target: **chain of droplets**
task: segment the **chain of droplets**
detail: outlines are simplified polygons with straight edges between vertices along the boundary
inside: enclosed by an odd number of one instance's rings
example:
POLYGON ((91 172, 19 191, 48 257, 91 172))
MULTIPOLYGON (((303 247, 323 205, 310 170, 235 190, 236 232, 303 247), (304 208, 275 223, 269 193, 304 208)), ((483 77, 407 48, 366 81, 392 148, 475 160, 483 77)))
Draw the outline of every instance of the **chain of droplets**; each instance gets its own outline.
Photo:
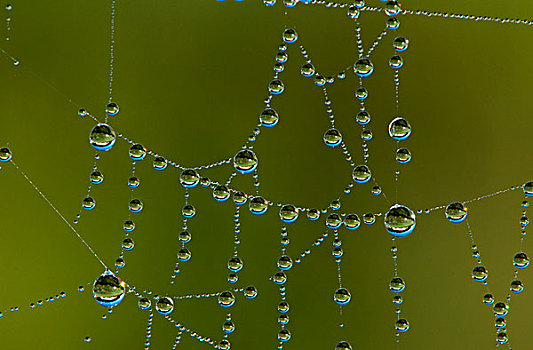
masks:
POLYGON ((121 244, 121 250, 119 256, 115 261, 116 272, 126 266, 125 265, 124 252, 133 249, 134 243, 133 239, 130 237, 130 233, 135 229, 135 224, 131 217, 132 211, 132 204, 138 203, 138 199, 134 198, 133 193, 135 189, 139 186, 140 182, 136 175, 136 161, 132 161, 131 170, 131 174, 128 180, 128 185, 130 188, 130 194, 128 215, 127 220, 123 223, 124 237, 121 244))
POLYGON ((342 242, 340 238, 339 233, 336 228, 334 231, 334 237, 333 244, 332 255, 335 259, 336 266, 337 270, 338 288, 335 294, 335 301, 339 304, 340 328, 344 327, 343 314, 343 305, 348 303, 350 300, 345 298, 350 295, 347 289, 343 288, 342 279, 342 274, 341 265, 343 253, 342 242))
POLYGON ((404 300, 400 293, 404 291, 405 287, 405 283, 402 278, 398 277, 398 249, 396 245, 396 239, 397 238, 393 237, 391 250, 393 263, 393 277, 389 285, 390 290, 396 294, 393 298, 393 302, 396 306, 395 312, 396 316, 395 324, 396 336, 396 342, 399 343, 400 339, 400 334, 407 331, 409 328, 409 324, 407 320, 400 318, 401 312, 401 306, 404 300))
POLYGON ((234 323, 232 321, 232 314, 228 312, 225 318, 225 321, 222 328, 223 330, 223 337, 224 339, 220 342, 223 343, 225 339, 225 344, 230 344, 228 339, 230 334, 234 332, 235 327, 234 323))
MULTIPOLYGON (((115 10, 116 0, 111 0, 111 11, 110 34, 110 47, 109 76, 109 103, 113 102, 112 101, 113 85, 114 63, 114 56, 115 34, 115 10)), ((106 123, 108 118, 106 114, 106 123)))
POLYGON ((295 263, 298 264, 302 262, 304 258, 311 254, 312 253, 312 249, 321 245, 328 236, 329 232, 327 230, 323 233, 322 233, 320 237, 316 239, 311 248, 306 249, 301 252, 299 258, 295 259, 295 263))
POLYGON ((233 253, 233 257, 229 259, 227 266, 230 271, 228 278, 228 282, 232 283, 236 283, 238 280, 238 272, 242 269, 243 265, 242 260, 239 258, 238 249, 240 245, 240 229, 241 225, 240 220, 240 206, 236 204, 235 207, 235 212, 233 217, 234 219, 234 236, 233 253))
POLYGON ((388 31, 387 32, 388 27, 384 27, 386 28, 377 36, 372 45, 365 56, 368 58, 369 58, 372 53, 377 47, 383 38, 387 35, 388 31))
POLYGON ((290 243, 286 226, 284 224, 281 229, 280 241, 281 245, 281 253, 277 263, 279 271, 274 274, 273 281, 279 286, 280 300, 278 307, 279 316, 278 317, 278 322, 281 328, 278 332, 278 349, 282 350, 285 342, 289 341, 291 337, 290 330, 286 329, 286 325, 289 321, 289 316, 287 312, 289 311, 289 305, 287 301, 285 284, 288 278, 285 272, 286 271, 291 269, 293 264, 291 259, 287 254, 287 248, 290 243))
MULTIPOLYGON (((29 305, 29 309, 39 309, 39 307, 44 305, 46 303, 51 303, 55 301, 56 300, 65 299, 67 294, 63 291, 58 294, 56 294, 54 298, 54 296, 48 297, 44 299, 40 299, 35 302, 31 302, 29 305)), ((9 308, 9 312, 15 312, 19 311, 19 307, 17 306, 13 306, 9 308)), ((7 312, 5 311, 0 311, 0 318, 4 316, 4 312, 7 312)))
POLYGON ((175 350, 180 343, 181 342, 181 338, 183 333, 183 331, 179 330, 176 336, 175 342, 174 343, 172 347, 172 350, 175 350))
POLYGON ((5 7, 6 12, 7 10, 6 18, 5 23, 6 21, 6 34, 5 39, 6 41, 10 41, 11 37, 10 38, 11 32, 11 18, 9 14, 9 13, 12 9, 12 5, 11 4, 7 4, 5 7))
POLYGON ((150 348, 151 342, 150 340, 152 336, 152 332, 153 316, 154 316, 153 309, 150 308, 147 323, 145 340, 144 347, 145 345, 145 350, 149 350, 150 348))
POLYGON ((191 256, 191 252, 185 247, 186 243, 190 242, 191 238, 191 234, 188 230, 188 219, 194 217, 196 214, 196 210, 193 206, 189 204, 189 198, 190 194, 188 189, 186 188, 184 198, 184 206, 182 209, 183 222, 182 223, 182 230, 179 236, 178 240, 181 246, 177 253, 177 260, 171 276, 170 284, 174 284, 177 275, 180 271, 179 266, 180 262, 185 262, 189 260, 191 256))
MULTIPOLYGON (((522 188, 523 184, 521 185, 515 185, 505 189, 490 193, 489 194, 478 197, 464 201, 461 202, 464 204, 466 204, 482 200, 488 198, 492 197, 522 188)), ((440 205, 438 206, 437 206, 425 209, 419 209, 417 210, 417 214, 421 214, 423 213, 428 214, 434 211, 446 209, 447 205, 440 205)))
POLYGON ((216 341, 212 340, 211 338, 206 336, 202 336, 196 332, 195 332, 181 324, 182 323, 177 322, 169 316, 164 314, 164 318, 177 328, 178 328, 179 332, 184 332, 186 333, 193 338, 201 342, 204 342, 214 347, 215 349, 218 348, 216 341))
POLYGON ((97 150, 94 155, 94 160, 89 178, 89 182, 86 193, 79 210, 73 222, 74 224, 78 225, 83 210, 90 210, 94 209, 96 204, 93 198, 90 196, 92 188, 92 185, 97 185, 103 183, 103 175, 98 169, 97 164, 100 156, 97 150))

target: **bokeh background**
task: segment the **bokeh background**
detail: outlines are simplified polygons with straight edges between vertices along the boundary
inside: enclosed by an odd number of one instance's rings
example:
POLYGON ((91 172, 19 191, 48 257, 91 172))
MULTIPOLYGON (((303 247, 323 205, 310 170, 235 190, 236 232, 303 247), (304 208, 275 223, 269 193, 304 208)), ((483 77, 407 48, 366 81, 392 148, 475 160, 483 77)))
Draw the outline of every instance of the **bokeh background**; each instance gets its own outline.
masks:
MULTIPOLYGON (((281 116, 277 127, 263 131, 255 144, 263 196, 276 201, 320 209, 340 196, 343 212, 386 212, 387 202, 370 194, 371 184, 357 185, 348 197, 341 193, 352 175, 339 149, 326 148, 321 139, 328 126, 321 89, 298 73, 303 60, 296 45, 305 45, 318 71, 331 76, 356 61, 355 26, 343 9, 299 5, 286 10, 281 3, 268 9, 258 0, 135 1, 117 2, 114 98, 121 112, 109 121, 116 131, 185 166, 196 166, 232 156, 247 139, 259 117, 283 28, 296 27, 300 40, 288 48, 289 60, 281 77, 287 90, 271 103, 281 116)), ((395 113, 393 73, 387 64, 396 34, 410 39, 401 71, 400 113, 410 121, 414 134, 404 143, 413 153, 412 163, 402 166, 397 200, 415 210, 470 199, 533 179, 531 144, 531 30, 529 26, 400 15, 401 29, 387 36, 373 54, 375 73, 364 81, 370 95, 367 102, 374 138, 370 143, 370 166, 386 194, 394 198, 395 144, 385 132, 395 113)), ((411 329, 396 347, 393 326, 396 317, 387 284, 392 276, 391 241, 381 221, 353 232, 343 231, 343 280, 353 299, 344 309, 345 328, 339 328, 338 306, 331 300, 338 283, 329 240, 289 273, 290 330, 294 336, 285 349, 333 349, 338 340, 349 340, 355 349, 485 349, 495 346, 492 310, 480 302, 485 289, 470 278, 474 262, 465 225, 446 222, 442 210, 418 217, 416 231, 399 242, 399 273, 407 283, 401 315, 410 321, 411 329)), ((15 160, 68 219, 73 221, 85 194, 94 154, 87 137, 95 122, 76 116, 82 106, 102 119, 108 91, 110 1, 12 1, 13 9, 1 17, 11 16, 11 40, 1 46, 22 63, 17 67, 0 56, 0 145, 10 144, 15 160)), ((1 276, 0 293, 0 343, 3 349, 143 349, 148 312, 137 309, 137 300, 129 294, 105 321, 101 316, 107 311, 93 300, 89 287, 103 269, 11 164, 2 164, 0 187, 1 276), (30 311, 29 303, 66 291, 68 297, 30 311), (86 285, 86 292, 77 293, 77 285, 86 285), (7 311, 17 305, 20 312, 7 311)), ((130 284, 162 294, 176 295, 228 290, 226 262, 233 252, 233 204, 215 202, 209 189, 193 189, 190 200, 199 212, 190 222, 192 260, 184 265, 174 287, 168 283, 175 262, 183 194, 176 169, 154 172, 149 157, 136 167, 142 184, 136 191, 145 208, 136 216, 135 249, 126 254, 127 265, 119 275, 130 284)), ((253 216, 243 209, 240 254, 246 265, 236 286, 256 285, 260 295, 252 301, 240 296, 231 311, 238 330, 230 338, 233 349, 272 349, 276 347, 278 288, 270 281, 279 253, 280 220, 274 207, 263 216, 253 216)), ((469 217, 496 299, 505 299, 513 273, 512 258, 519 249, 522 191, 514 191, 469 205, 469 217)), ((102 155, 99 167, 106 179, 91 192, 97 203, 95 211, 84 212, 77 229, 110 266, 120 252, 123 220, 127 217, 129 162, 126 143, 119 140, 112 150, 102 155)), ((533 18, 532 4, 516 1, 429 1, 421 3, 405 1, 403 8, 517 18, 533 18)), ((362 162, 361 128, 353 119, 359 105, 353 96, 356 81, 350 72, 346 80, 327 85, 339 127, 356 162, 362 162)), ((221 340, 225 311, 212 299, 178 301, 172 317, 200 334, 221 340)), ((521 272, 526 291, 512 299, 508 330, 513 349, 527 349, 530 343, 531 271, 521 272)), ((292 242, 289 252, 294 258, 324 232, 323 218, 314 224, 302 217, 288 228, 292 242)), ((157 314, 152 329, 152 349, 170 349, 177 331, 157 314)), ((365 50, 384 26, 384 13, 362 13, 360 19, 365 50)), ((229 166, 201 173, 223 182, 233 170, 229 166)), ((240 190, 253 191, 252 176, 238 176, 233 182, 240 190)), ((181 346, 186 349, 210 348, 184 335, 181 346)), ((369 5, 382 6, 382 2, 368 0, 369 5)))

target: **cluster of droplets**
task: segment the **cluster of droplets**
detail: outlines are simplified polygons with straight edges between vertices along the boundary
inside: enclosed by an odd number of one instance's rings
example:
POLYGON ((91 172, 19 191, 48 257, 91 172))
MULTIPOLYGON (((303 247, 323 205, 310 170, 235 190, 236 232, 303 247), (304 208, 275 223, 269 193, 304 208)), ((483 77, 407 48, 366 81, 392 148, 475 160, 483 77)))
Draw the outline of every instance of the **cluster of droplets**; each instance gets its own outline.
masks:
MULTIPOLYGON (((281 253, 278 259, 277 264, 279 271, 273 275, 272 280, 275 284, 279 286, 280 297, 280 301, 277 309, 279 313, 278 318, 278 323, 280 326, 278 333, 278 342, 279 340, 278 348, 279 350, 283 349, 285 343, 291 339, 291 332, 285 327, 289 322, 289 316, 288 312, 290 307, 287 301, 285 284, 288 278, 286 272, 293 267, 293 261, 291 257, 287 255, 287 248, 290 243, 286 226, 283 225, 281 229, 281 253)), ((280 210, 280 216, 282 214, 280 210)))

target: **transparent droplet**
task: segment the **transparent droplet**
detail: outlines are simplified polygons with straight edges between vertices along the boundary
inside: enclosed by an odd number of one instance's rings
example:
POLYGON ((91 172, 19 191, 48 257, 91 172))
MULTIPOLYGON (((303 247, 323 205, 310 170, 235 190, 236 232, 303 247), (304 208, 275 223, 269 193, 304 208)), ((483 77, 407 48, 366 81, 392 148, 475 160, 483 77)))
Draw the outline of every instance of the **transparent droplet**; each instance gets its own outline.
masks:
POLYGON ((342 219, 340 215, 336 213, 330 213, 326 219, 326 226, 331 229, 336 229, 340 227, 342 223, 342 219))
POLYGON ((401 6, 399 2, 395 0, 390 0, 392 1, 387 1, 387 3, 385 5, 385 13, 389 16, 394 16, 398 15, 401 11, 401 6))
POLYGON ((130 147, 129 151, 129 155, 132 160, 137 161, 143 160, 145 158, 147 151, 145 147, 143 145, 139 144, 135 144, 130 147))
POLYGON ((372 188, 372 194, 378 196, 376 195, 380 195, 382 192, 382 190, 380 186, 377 185, 372 188))
POLYGON ((373 134, 371 130, 366 129, 361 132, 361 138, 365 141, 369 141, 373 138, 373 134))
POLYGON ((282 51, 280 53, 279 51, 277 55, 276 56, 276 61, 279 63, 283 63, 287 62, 288 58, 288 54, 286 52, 282 51))
POLYGON ((289 29, 285 29, 282 36, 284 42, 289 43, 293 43, 298 39, 298 35, 296 31, 294 29, 288 28, 289 29))
POLYGON ((410 234, 414 229, 416 225, 416 217, 413 211, 410 209, 408 207, 396 204, 389 209, 385 215, 384 221, 387 231, 392 235, 398 237, 404 237, 410 234))
POLYGON ((106 114, 110 116, 114 116, 118 114, 119 110, 117 103, 113 102, 111 102, 107 104, 106 109, 106 114))
POLYGON ((186 243, 190 242, 192 238, 191 234, 187 231, 182 231, 181 233, 180 231, 178 238, 181 243, 186 243))
POLYGON ((239 191, 233 193, 233 199, 234 203, 238 205, 242 205, 246 203, 247 199, 247 195, 243 192, 239 191))
POLYGON ((229 350, 231 347, 231 343, 226 339, 222 339, 219 343, 217 348, 221 350, 229 350))
POLYGON ((499 329, 502 329, 506 327, 506 320, 504 318, 500 317, 495 319, 495 327, 499 329))
POLYGON ((153 166, 155 170, 157 170, 161 171, 167 168, 168 162, 165 158, 158 156, 154 158, 153 162, 153 166))
POLYGON ((287 281, 287 277, 285 273, 281 271, 275 273, 272 279, 274 283, 278 284, 279 285, 283 284, 287 281))
POLYGON ((283 301, 278 304, 278 312, 283 313, 287 313, 289 311, 290 307, 288 303, 289 302, 283 301))
POLYGON ((399 20, 395 17, 389 17, 386 22, 387 28, 391 30, 395 30, 399 28, 400 24, 399 20))
POLYGON ((397 331, 401 333, 406 332, 408 331, 410 327, 409 322, 405 319, 398 319, 395 324, 395 327, 397 331))
POLYGON ((96 279, 93 285, 93 296, 96 301, 100 304, 105 307, 113 307, 119 304, 123 299, 125 295, 125 283, 112 273, 108 270, 107 270, 96 279))
POLYGON ((184 169, 180 175, 180 176, 179 180, 181 185, 186 188, 192 188, 196 186, 197 186, 200 181, 200 176, 196 170, 188 169, 185 170, 184 169))
POLYGON ((276 2, 276 0, 263 0, 263 3, 267 6, 273 6, 276 2))
POLYGON ((307 218, 312 221, 315 221, 319 219, 320 215, 320 210, 316 209, 309 209, 307 212, 307 218))
POLYGON ((496 337, 497 342, 500 344, 506 344, 508 341, 508 337, 506 332, 499 332, 496 337))
POLYGON ((272 127, 276 125, 278 123, 279 119, 278 113, 273 109, 271 108, 265 108, 261 113, 259 118, 262 125, 266 127, 272 127))
POLYGON ((78 116, 81 117, 85 117, 89 115, 89 114, 86 109, 82 108, 81 107, 78 111, 78 116))
POLYGON ((90 182, 93 184, 97 185, 102 183, 104 179, 104 178, 103 174, 99 171, 93 171, 90 176, 90 182))
POLYGON ((233 333, 235 330, 235 324, 231 321, 227 321, 223 324, 222 328, 223 332, 227 334, 233 333))
POLYGON ((315 68, 312 63, 307 63, 301 66, 301 74, 305 77, 312 77, 315 73, 315 68))
POLYGON ((350 230, 354 230, 358 228, 360 226, 361 222, 359 216, 356 214, 348 214, 344 219, 344 224, 346 228, 350 230))
POLYGON ((285 255, 283 255, 278 259, 277 266, 282 270, 289 270, 291 269, 293 265, 293 261, 292 260, 289 256, 285 255))
POLYGON ((91 146, 98 150, 103 151, 107 151, 111 149, 114 145, 116 141, 116 135, 113 129, 107 124, 100 123, 95 126, 91 130, 89 139, 91 146))
POLYGON ((361 125, 365 125, 369 123, 371 121, 371 117, 369 113, 368 112, 363 110, 363 111, 358 112, 356 116, 356 122, 361 125))
POLYGON ((500 317, 504 317, 508 314, 509 308, 509 307, 506 303, 502 302, 498 302, 494 304, 493 309, 495 316, 500 317))
POLYGON ((401 117, 397 117, 391 121, 389 125, 389 136, 396 140, 400 140, 399 141, 407 139, 410 136, 411 132, 411 127, 408 121, 405 119, 401 117))
POLYGON ((354 73, 361 77, 366 77, 372 74, 373 70, 373 65, 371 61, 367 58, 361 58, 356 61, 354 65, 354 73))
POLYGON ((258 159, 254 152, 250 150, 241 150, 234 156, 233 161, 234 168, 239 172, 243 174, 247 174, 253 172, 257 167, 258 163, 258 159))
POLYGON ((492 305, 494 302, 494 298, 492 294, 488 293, 483 296, 483 303, 487 305, 492 305))
POLYGON ((514 266, 518 268, 519 269, 523 269, 528 267, 529 265, 529 259, 527 255, 525 253, 521 252, 515 255, 513 261, 514 266))
POLYGON ((515 280, 511 282, 511 284, 510 289, 513 293, 518 294, 522 292, 524 288, 523 283, 519 280, 515 280))
POLYGON ((217 185, 213 190, 213 196, 217 201, 222 202, 228 200, 230 196, 230 192, 228 188, 227 187, 222 185, 217 185))
POLYGON ((218 297, 218 302, 220 306, 225 307, 229 307, 233 306, 235 302, 235 298, 232 292, 228 291, 223 291, 218 297))
POLYGON ((238 257, 233 257, 228 260, 227 266, 230 271, 235 272, 242 270, 243 266, 244 265, 242 260, 238 257))
POLYGON ((249 202, 249 209, 252 214, 259 215, 264 214, 267 210, 269 205, 267 200, 260 196, 257 196, 252 198, 249 202))
POLYGON ((465 220, 467 216, 467 209, 464 205, 463 203, 456 202, 447 206, 446 209, 445 213, 446 217, 450 222, 455 223, 459 223, 465 220))
POLYGON ((372 178, 372 174, 371 171, 368 166, 364 165, 358 165, 360 166, 356 166, 353 170, 352 177, 355 182, 362 184, 368 182, 372 178))
POLYGON ((336 290, 334 294, 334 300, 337 304, 342 305, 348 304, 349 303, 351 299, 351 295, 347 288, 340 288, 336 290))
POLYGON ((147 297, 143 297, 138 300, 138 307, 142 310, 146 310, 150 308, 151 307, 151 303, 150 299, 146 298, 147 297))
POLYGON ((9 148, 5 147, 1 148, 0 149, 0 161, 3 162, 7 162, 11 160, 12 158, 12 154, 9 148))
POLYGON ((141 200, 137 199, 132 199, 129 203, 128 207, 131 212, 136 213, 140 212, 143 208, 143 204, 141 200))
POLYGON ((123 258, 117 258, 115 261, 115 267, 120 269, 124 267, 125 267, 125 262, 123 258))
POLYGON ((390 290, 396 293, 398 293, 402 292, 405 288, 406 286, 402 278, 398 277, 396 277, 390 280, 389 286, 390 290))
POLYGON ((409 40, 403 37, 396 37, 393 42, 393 46, 396 51, 401 52, 405 51, 408 47, 409 43, 409 40))
POLYGON ((288 314, 280 314, 278 317, 278 323, 282 325, 284 325, 288 324, 290 319, 288 314))
POLYGON ((406 148, 399 148, 396 153, 396 159, 399 163, 403 163, 402 164, 410 162, 412 157, 410 151, 406 148))
POLYGON ((298 210, 295 206, 288 204, 287 205, 283 205, 280 209, 280 213, 279 214, 280 218, 283 222, 290 223, 291 223, 297 220, 299 214, 298 210))
POLYGON ((92 339, 90 338, 92 337, 87 336, 84 338, 84 342, 89 343, 90 343, 92 339))
POLYGON ((368 92, 366 88, 362 87, 361 87, 357 89, 355 93, 355 97, 360 100, 365 100, 368 96, 368 92))
POLYGON ((190 260, 192 255, 191 254, 190 250, 186 248, 182 248, 178 251, 177 256, 179 261, 185 262, 190 260))
POLYGON ((249 286, 245 288, 243 292, 244 296, 248 299, 254 299, 258 294, 257 288, 253 286, 249 286))
POLYGON ((132 250, 134 247, 134 242, 132 238, 126 237, 122 242, 122 248, 127 251, 132 250))
POLYGON ((353 19, 357 19, 359 16, 360 12, 356 6, 350 6, 348 9, 347 13, 349 17, 353 19))
POLYGON ((83 199, 82 203, 82 207, 87 210, 91 210, 95 208, 95 202, 93 198, 91 197, 87 197, 83 199))
POLYGON ((134 230, 135 228, 135 224, 134 222, 130 220, 126 220, 123 225, 123 229, 128 232, 130 232, 134 230))
POLYGON ((361 217, 363 218, 363 222, 368 225, 371 225, 375 223, 376 219, 375 215, 372 213, 366 213, 361 217))
POLYGON ((187 218, 191 218, 195 216, 196 212, 195 206, 188 204, 182 208, 182 215, 187 218))
POLYGON ((174 302, 172 298, 166 296, 158 299, 156 303, 155 307, 158 312, 163 315, 168 315, 173 312, 174 308, 174 302))
POLYGON ((398 55, 393 55, 389 60, 389 66, 394 69, 398 69, 402 67, 404 63, 402 57, 398 55))
POLYGON ((401 305, 403 303, 403 299, 401 295, 395 295, 393 298, 393 303, 396 305, 401 305))
POLYGON ((485 281, 488 277, 488 272, 486 268, 482 266, 477 266, 473 269, 472 274, 472 278, 477 282, 481 282, 485 281))
POLYGON ((139 186, 140 182, 138 178, 134 176, 135 177, 130 177, 128 180, 128 186, 132 188, 137 188, 139 186))
POLYGON ((278 340, 280 340, 282 342, 286 342, 290 340, 291 336, 291 334, 289 330, 284 328, 278 332, 278 340))
POLYGON ((282 93, 284 90, 284 85, 282 81, 278 79, 275 79, 270 82, 268 86, 269 92, 274 95, 278 95, 282 93))
POLYGON ((340 341, 340 342, 336 344, 335 349, 336 350, 352 350, 352 346, 346 341, 340 341))
POLYGON ((342 135, 337 129, 333 128, 328 130, 324 133, 324 134, 323 138, 324 142, 327 146, 334 147, 338 146, 342 141, 342 135))

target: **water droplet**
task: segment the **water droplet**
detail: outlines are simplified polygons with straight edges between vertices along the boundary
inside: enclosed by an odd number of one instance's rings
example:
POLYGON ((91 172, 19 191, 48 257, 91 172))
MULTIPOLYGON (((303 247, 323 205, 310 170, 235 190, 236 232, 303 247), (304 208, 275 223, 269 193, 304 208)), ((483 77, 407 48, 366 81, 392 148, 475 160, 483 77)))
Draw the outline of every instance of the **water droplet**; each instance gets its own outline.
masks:
POLYGON ((372 178, 372 174, 371 171, 368 166, 364 165, 358 165, 360 166, 356 166, 353 170, 352 177, 355 182, 362 184, 367 182, 372 178))
POLYGON ((492 305, 494 303, 494 299, 493 295, 488 293, 483 296, 483 303, 487 305, 492 305))
POLYGON ((179 241, 182 243, 186 243, 190 242, 192 237, 190 233, 187 231, 183 231, 179 233, 179 241))
POLYGON ((393 55, 389 60, 389 66, 394 69, 398 69, 402 67, 404 63, 402 57, 398 55, 393 55))
POLYGON ((472 278, 477 282, 481 282, 485 281, 488 277, 488 272, 486 268, 482 266, 477 266, 473 269, 472 274, 472 278))
POLYGON ((179 261, 185 262, 190 260, 192 255, 189 249, 185 248, 182 248, 178 251, 177 256, 179 261))
POLYGON ((138 307, 142 310, 146 310, 150 308, 151 306, 151 300, 145 297, 143 297, 138 300, 138 307))
POLYGON ((86 109, 82 108, 78 110, 78 116, 81 117, 85 117, 89 115, 89 114, 86 109))
POLYGON ((89 343, 91 342, 91 337, 87 336, 84 338, 84 342, 89 343))
POLYGON ((340 227, 342 223, 342 219, 340 215, 336 213, 332 213, 331 215, 330 213, 326 219, 326 226, 331 229, 336 229, 340 227))
POLYGON ((218 304, 223 307, 229 307, 233 306, 235 302, 235 298, 232 292, 228 291, 223 291, 218 297, 218 304))
POLYGON ((123 225, 123 229, 128 232, 130 232, 134 230, 135 228, 135 224, 134 222, 130 220, 126 220, 123 225))
POLYGON ((359 16, 360 12, 356 6, 350 6, 347 12, 348 16, 353 19, 357 19, 359 16))
POLYGON ((280 209, 279 216, 282 221, 287 223, 291 223, 297 220, 299 214, 298 210, 295 206, 288 204, 287 205, 283 205, 280 209))
POLYGON ((402 292, 405 288, 406 286, 402 278, 398 277, 396 277, 390 280, 389 286, 390 290, 396 293, 398 293, 402 292))
POLYGON ((396 152, 396 160, 400 163, 404 164, 410 162, 412 157, 411 152, 406 148, 398 148, 396 152))
POLYGON ((408 331, 410 327, 409 322, 405 319, 398 319, 395 324, 395 327, 397 331, 401 333, 406 332, 408 331))
POLYGON ((213 191, 213 196, 217 201, 221 202, 225 201, 230 198, 230 193, 229 189, 225 186, 221 185, 219 185, 215 187, 213 191))
POLYGON ((125 262, 123 258, 117 258, 115 261, 115 267, 120 269, 121 268, 125 267, 125 262))
POLYGON ((524 184, 523 189, 524 193, 528 196, 533 196, 533 181, 531 181, 524 184))
POLYGON ((134 242, 132 238, 126 237, 122 242, 122 248, 127 251, 129 251, 133 249, 134 247, 134 242))
POLYGON ((409 44, 409 40, 403 37, 396 37, 393 42, 393 46, 396 51, 401 52, 405 51, 408 48, 409 44))
POLYGON ((165 158, 158 156, 154 158, 153 162, 153 166, 155 170, 161 171, 167 168, 168 162, 165 158))
POLYGON ((360 226, 361 222, 359 216, 356 214, 348 214, 344 219, 344 224, 346 228, 350 230, 354 230, 358 228, 360 226))
POLYGON ((378 196, 376 195, 380 195, 382 192, 382 190, 380 186, 377 185, 372 188, 372 194, 378 196))
POLYGON ((407 139, 410 136, 411 132, 411 127, 408 121, 405 119, 401 117, 397 117, 391 121, 389 125, 389 136, 396 140, 400 140, 399 141, 407 139))
POLYGON ((320 210, 316 209, 309 209, 307 212, 307 218, 312 221, 317 221, 320 216, 320 210))
POLYGON ((283 313, 287 313, 289 311, 290 307, 288 303, 289 302, 283 301, 278 304, 278 312, 283 313))
POLYGON ((347 288, 340 288, 336 290, 334 294, 334 300, 337 304, 342 305, 348 304, 349 303, 351 299, 351 295, 347 288))
POLYGON ((248 174, 254 171, 257 167, 258 163, 258 159, 254 152, 250 150, 241 150, 234 156, 233 163, 235 169, 239 172, 243 174, 248 174))
POLYGON ((307 63, 301 66, 301 74, 305 77, 312 77, 315 73, 315 68, 312 63, 307 63))
POLYGON ((368 225, 371 225, 375 223, 376 219, 375 215, 372 213, 366 213, 361 217, 363 218, 363 222, 368 225))
POLYGON ((239 192, 234 192, 233 197, 234 204, 241 205, 245 204, 247 200, 247 196, 244 192, 238 191, 239 192))
POLYGON ((387 1, 387 2, 385 5, 385 13, 389 16, 395 16, 399 14, 401 10, 401 6, 399 2, 398 4, 398 1, 392 0, 391 1, 387 1))
POLYGON ((507 304, 502 302, 498 302, 494 304, 493 309, 494 314, 498 317, 503 317, 507 315, 509 310, 509 308, 507 304))
POLYGON ((96 301, 100 304, 105 307, 112 307, 118 305, 123 299, 125 295, 125 282, 122 281, 110 271, 106 271, 96 279, 93 285, 93 296, 96 301))
POLYGON ((93 184, 97 185, 102 183, 104 179, 104 178, 103 174, 99 171, 93 171, 90 176, 90 182, 93 184))
POLYGON ((130 177, 128 180, 128 186, 132 188, 137 188, 139 186, 140 182, 138 178, 134 176, 135 177, 130 177))
POLYGON ((267 210, 269 205, 267 200, 260 196, 256 196, 251 199, 249 203, 249 209, 252 214, 259 215, 264 214, 267 210))
POLYGON ((233 272, 237 272, 243 269, 243 261, 238 257, 233 257, 231 258, 230 258, 227 264, 228 269, 233 272))
POLYGON ((83 199, 82 203, 82 207, 87 210, 91 210, 95 208, 95 202, 93 198, 91 197, 87 197, 83 199))
POLYGON ((289 330, 284 328, 278 332, 278 340, 280 340, 282 342, 286 342, 290 340, 291 336, 291 334, 289 330))
POLYGON ((456 202, 447 206, 446 209, 445 213, 446 217, 450 222, 455 223, 459 223, 465 220, 467 216, 467 209, 464 205, 463 203, 456 202))
POLYGON ((403 298, 399 295, 395 295, 393 298, 393 303, 396 305, 401 305, 403 302, 403 298))
POLYGON ((400 205, 396 204, 389 209, 385 215, 385 219, 384 220, 387 231, 392 235, 398 237, 404 237, 410 234, 414 229, 416 225, 416 217, 413 211, 407 207, 400 205))
POLYGON ((106 114, 110 116, 114 116, 118 114, 119 110, 119 109, 118 105, 114 102, 111 102, 107 104, 106 109, 106 114))
POLYGON ((504 318, 500 317, 495 319, 495 327, 499 329, 502 329, 506 327, 506 320, 504 318))
POLYGON ((181 185, 186 188, 192 188, 198 185, 198 184, 200 180, 200 176, 195 170, 189 169, 185 170, 181 172, 179 180, 181 185))
POLYGON ((361 58, 356 61, 354 65, 354 73, 361 77, 366 77, 371 75, 373 71, 373 65, 371 61, 367 58, 361 58))
POLYGON ((278 259, 277 264, 278 268, 279 268, 282 270, 289 270, 292 268, 293 264, 292 260, 289 256, 285 255, 283 255, 278 259))
POLYGON ((107 151, 111 149, 114 145, 116 141, 116 135, 113 129, 107 124, 100 123, 95 126, 91 130, 89 139, 91 146, 98 150, 103 151, 107 151))
POLYGON ((284 92, 284 85, 282 81, 278 79, 275 79, 271 81, 268 86, 269 92, 274 95, 278 95, 284 92))
POLYGON ((371 117, 369 113, 368 112, 363 110, 363 111, 358 112, 358 113, 356 116, 356 122, 361 125, 365 125, 369 123, 371 121, 371 117))
POLYGON ((335 350, 352 350, 352 346, 346 341, 342 341, 336 344, 338 345, 335 346, 335 350))
POLYGON ((324 133, 324 134, 323 138, 324 142, 327 146, 334 147, 338 146, 342 141, 342 135, 337 129, 333 128, 328 130, 324 133))
POLYGON ((283 284, 287 281, 287 277, 285 273, 280 271, 275 273, 272 279, 274 283, 278 284, 279 285, 283 284))
POLYGON ((231 321, 227 321, 223 324, 222 328, 223 332, 227 334, 233 333, 235 329, 235 324, 231 321))
POLYGON ((389 19, 388 17, 386 24, 388 29, 393 30, 395 30, 399 28, 400 24, 399 20, 395 17, 390 17, 389 19))
POLYGON ((294 29, 288 28, 289 29, 285 29, 282 36, 284 42, 288 43, 292 43, 296 42, 298 38, 298 34, 297 33, 294 29))
POLYGON ((174 308, 174 304, 173 300, 169 297, 165 296, 158 299, 156 303, 155 307, 158 312, 163 315, 168 315, 173 312, 174 308))
POLYGON ((257 288, 253 286, 249 286, 245 288, 243 292, 244 296, 249 299, 254 299, 258 294, 257 288))
POLYGON ((361 87, 357 89, 355 93, 355 97, 360 100, 365 100, 368 96, 368 92, 366 88, 362 87, 361 87))
POLYGON ((132 199, 129 203, 128 207, 131 212, 136 213, 142 211, 143 207, 143 203, 138 199, 132 199))
POLYGON ((506 344, 508 342, 508 338, 507 333, 503 332, 499 332, 496 337, 497 342, 500 344, 506 344))
POLYGON ((518 268, 519 269, 523 269, 528 267, 529 263, 529 259, 527 255, 525 253, 521 252, 515 255, 513 261, 514 266, 518 268))
POLYGON ((145 147, 143 145, 139 144, 135 144, 130 147, 129 151, 129 155, 132 160, 137 161, 143 160, 145 158, 147 151, 145 147))
POLYGON ((265 108, 261 113, 259 118, 262 125, 266 127, 272 127, 276 125, 278 123, 279 119, 278 113, 273 109, 271 108, 265 108))

